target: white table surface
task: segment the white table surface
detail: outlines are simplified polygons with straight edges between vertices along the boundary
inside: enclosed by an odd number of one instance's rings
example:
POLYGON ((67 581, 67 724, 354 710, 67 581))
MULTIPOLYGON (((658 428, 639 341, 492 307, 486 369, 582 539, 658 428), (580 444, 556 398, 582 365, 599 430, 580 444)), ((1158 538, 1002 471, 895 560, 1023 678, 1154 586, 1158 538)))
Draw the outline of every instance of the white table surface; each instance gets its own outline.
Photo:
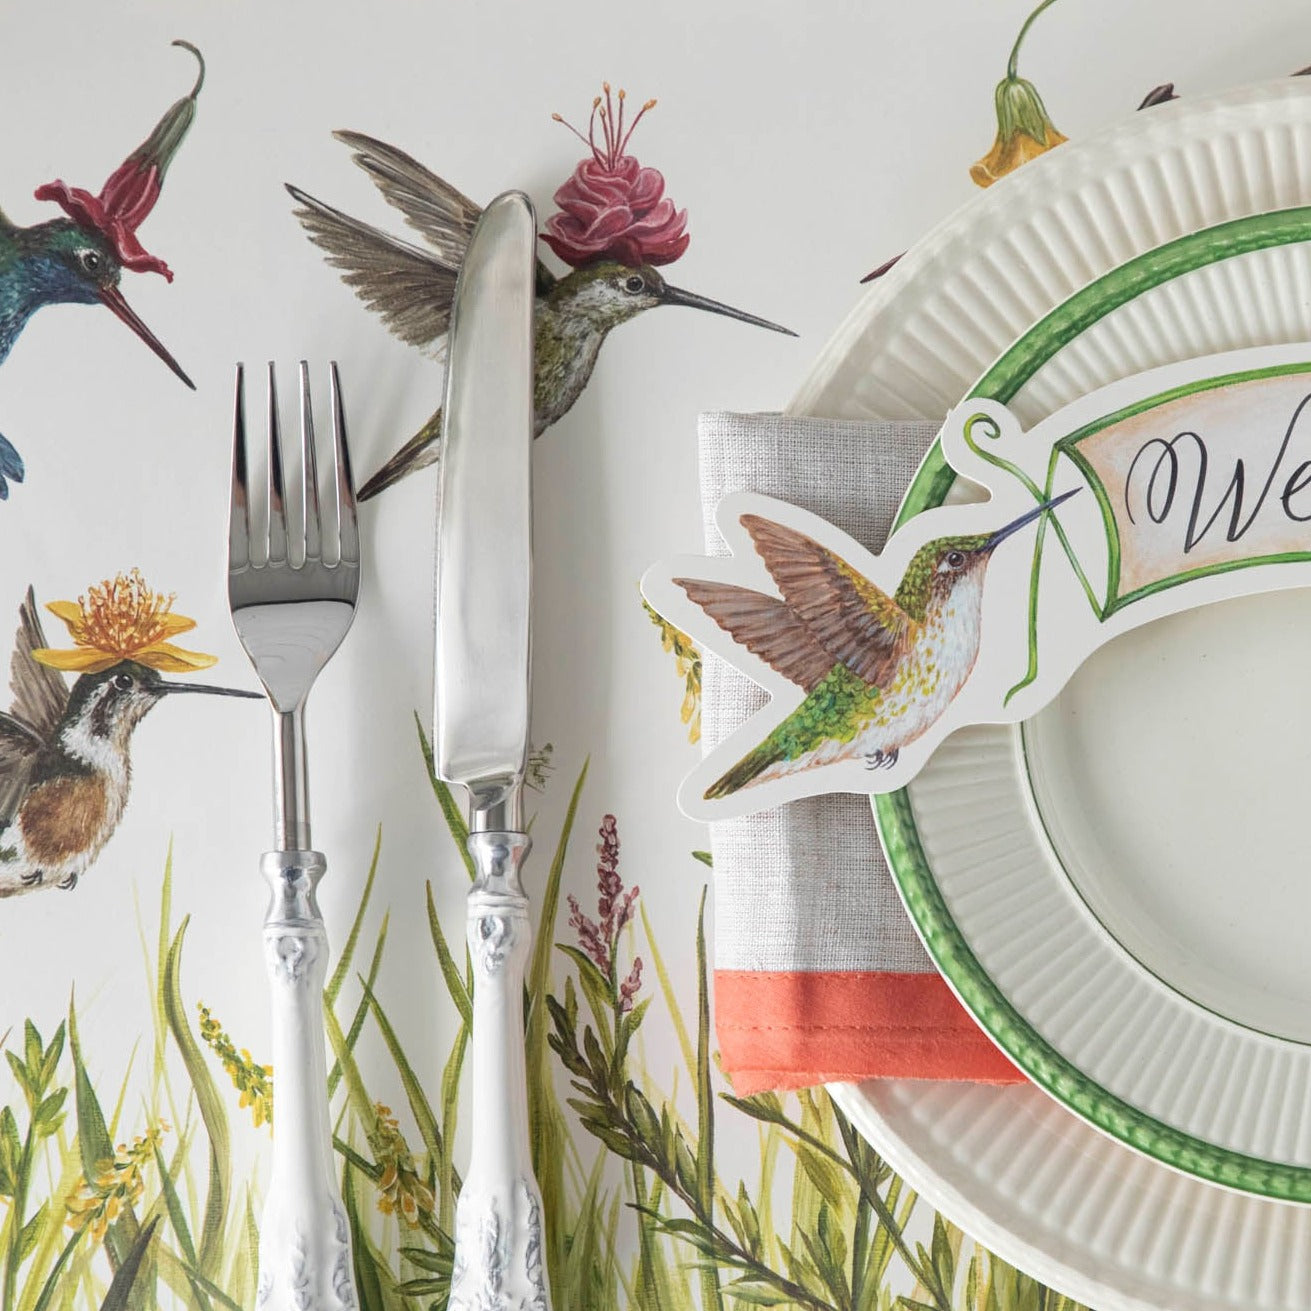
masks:
MULTIPOLYGON (((367 474, 436 407, 442 370, 387 332, 326 266, 290 215, 287 181, 395 233, 409 235, 329 133, 354 127, 401 146, 475 198, 523 186, 544 216, 581 150, 550 113, 582 123, 603 78, 659 102, 631 147, 687 209, 692 242, 669 279, 796 329, 798 341, 688 310, 660 309, 614 331, 583 398, 535 447, 537 584, 534 740, 553 744, 555 771, 538 806, 532 891, 539 894, 575 776, 591 761, 561 887, 595 908, 595 834, 605 813, 617 816, 623 879, 636 885, 687 1023, 696 1024, 695 933, 705 831, 676 813, 673 792, 697 753, 678 717, 683 686, 637 596, 637 578, 654 558, 700 548, 694 419, 702 408, 779 409, 860 290, 858 280, 974 193, 967 168, 993 141, 992 96, 1025 3, 800 4, 678 1, 657 6, 412 3, 116 3, 10 0, 0 18, 0 206, 19 225, 55 216, 31 191, 56 175, 93 190, 191 81, 193 65, 169 40, 195 41, 209 64, 198 116, 140 236, 172 265, 177 281, 126 274, 123 291, 197 381, 191 394, 101 309, 43 309, 0 367, 0 428, 25 455, 28 478, 0 508, 0 633, 31 583, 40 602, 74 598, 93 582, 135 565, 199 624, 182 642, 221 657, 209 680, 254 686, 226 614, 222 574, 232 362, 340 360, 358 470, 367 474)), ((84 1061, 108 1113, 127 1079, 115 1141, 129 1142, 164 1115, 152 1099, 153 983, 142 962, 156 951, 161 876, 172 847, 172 926, 190 914, 181 983, 193 1028, 200 999, 255 1058, 268 1047, 256 857, 269 840, 268 724, 260 707, 193 698, 155 710, 134 738, 132 795, 121 825, 79 886, 0 902, 0 1035, 17 1051, 29 1016, 48 1040, 75 994, 84 1061)), ((362 972, 384 912, 391 913, 378 993, 423 1084, 435 1096, 457 1021, 435 966, 422 896, 428 878, 447 931, 461 934, 464 875, 425 778, 412 716, 430 717, 432 470, 365 507, 365 589, 356 629, 324 677, 310 711, 315 838, 331 862, 323 899, 334 946, 345 940, 380 824, 380 868, 357 965, 362 972)), ((1240 8, 1214 0, 1061 0, 1034 26, 1020 65, 1072 139, 1128 112, 1159 82, 1198 94, 1311 64, 1311 35, 1298 0, 1263 0, 1240 8)), ((696 1128, 695 1098, 641 922, 623 951, 645 957, 644 1077, 696 1128)), ((716 1131, 716 1172, 728 1192, 760 1190, 758 1125, 721 1102, 716 1131)), ((231 1124, 232 1179, 257 1191, 268 1148, 216 1059, 206 1056, 231 1124)), ((360 1037, 359 1066, 415 1147, 419 1137, 378 1029, 360 1037)), ((638 1250, 627 1175, 613 1158, 602 1173, 618 1210, 616 1258, 629 1279, 638 1250)), ((774 1224, 789 1243, 789 1209, 815 1206, 783 1150, 773 1185, 774 1224)), ((88 1240, 71 1267, 83 1306, 109 1278, 106 1255, 88 1240)), ((700 1296, 691 1247, 666 1239, 676 1307, 700 1296)), ((411 1240, 366 1202, 383 1250, 411 1240)), ((68 1193, 68 1180, 43 1178, 27 1210, 68 1193)), ((915 1283, 894 1253, 883 1284, 910 1295, 915 1283)), ((24 1123, 20 1092, 4 1071, 0 1095, 24 1123)), ((573 1123, 580 1160, 597 1159, 597 1141, 573 1123)), ((910 1227, 927 1241, 933 1215, 922 1204, 910 1227)), ((152 1163, 139 1212, 160 1195, 152 1163)), ((59 620, 46 616, 53 644, 66 645, 59 620)), ((203 1139, 191 1143, 203 1191, 203 1139)), ((176 1301, 164 1280, 151 1307, 176 1301)), ((563 907, 555 937, 572 940, 563 907)))

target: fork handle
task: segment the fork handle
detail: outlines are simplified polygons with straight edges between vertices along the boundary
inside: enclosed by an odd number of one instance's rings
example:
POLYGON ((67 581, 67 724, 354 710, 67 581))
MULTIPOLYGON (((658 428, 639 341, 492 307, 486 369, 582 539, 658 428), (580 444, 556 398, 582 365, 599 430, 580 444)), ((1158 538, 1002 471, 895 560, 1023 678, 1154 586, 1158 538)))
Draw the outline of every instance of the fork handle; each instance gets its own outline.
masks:
POLYGON ((260 866, 272 894, 264 925, 265 960, 271 987, 276 1119, 273 1140, 273 1168, 260 1232, 257 1306, 263 1311, 335 1311, 356 1306, 349 1228, 335 1177, 329 1116, 322 994, 327 972, 328 942, 314 891, 326 868, 325 856, 312 850, 266 852, 260 866))
POLYGON ((471 1158, 456 1206, 454 1265, 449 1303, 450 1311, 506 1306, 532 1311, 552 1311, 544 1264, 543 1207, 531 1160, 524 1043, 524 981, 531 937, 527 898, 522 891, 518 873, 531 841, 523 832, 471 832, 467 842, 477 873, 467 901, 467 938, 475 973, 472 1034, 473 1098, 471 1158))

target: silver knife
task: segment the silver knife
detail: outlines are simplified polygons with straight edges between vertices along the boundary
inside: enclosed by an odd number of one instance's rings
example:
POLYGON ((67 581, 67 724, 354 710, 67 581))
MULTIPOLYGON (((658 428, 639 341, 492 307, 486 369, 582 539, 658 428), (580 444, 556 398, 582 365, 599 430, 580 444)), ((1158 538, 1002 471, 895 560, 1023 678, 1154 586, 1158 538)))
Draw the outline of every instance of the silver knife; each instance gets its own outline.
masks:
POLYGON ((437 531, 433 757, 441 779, 466 787, 471 802, 468 847, 477 871, 468 899, 467 937, 474 966, 472 1153, 457 1205, 450 1309, 513 1305, 550 1311, 544 1256, 542 1203, 530 1155, 522 998, 531 927, 519 871, 531 845, 522 820, 522 790, 528 750, 531 630, 531 471, 536 224, 531 202, 521 193, 509 191, 490 203, 480 216, 460 270, 450 323, 437 531))

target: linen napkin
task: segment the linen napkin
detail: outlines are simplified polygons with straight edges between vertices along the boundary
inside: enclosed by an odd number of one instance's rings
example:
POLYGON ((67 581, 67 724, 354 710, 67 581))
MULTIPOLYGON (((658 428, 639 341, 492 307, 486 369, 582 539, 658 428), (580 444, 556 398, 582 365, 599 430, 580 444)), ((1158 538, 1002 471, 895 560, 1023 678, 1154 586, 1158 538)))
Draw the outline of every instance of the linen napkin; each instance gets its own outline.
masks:
MULTIPOLYGON (((739 1094, 877 1077, 1016 1082, 1024 1078, 975 1024, 937 973, 902 905, 882 853, 868 797, 837 794, 799 800, 778 808, 711 824, 715 895, 715 1009, 722 1064, 739 1094)), ((699 420, 700 478, 706 548, 711 556, 729 553, 713 520, 722 496, 742 489, 774 496, 821 515, 871 550, 881 551, 905 490, 940 426, 927 421, 865 422, 710 411, 699 420)), ((710 750, 766 702, 766 694, 746 677, 706 652, 703 667, 703 743, 710 750)))

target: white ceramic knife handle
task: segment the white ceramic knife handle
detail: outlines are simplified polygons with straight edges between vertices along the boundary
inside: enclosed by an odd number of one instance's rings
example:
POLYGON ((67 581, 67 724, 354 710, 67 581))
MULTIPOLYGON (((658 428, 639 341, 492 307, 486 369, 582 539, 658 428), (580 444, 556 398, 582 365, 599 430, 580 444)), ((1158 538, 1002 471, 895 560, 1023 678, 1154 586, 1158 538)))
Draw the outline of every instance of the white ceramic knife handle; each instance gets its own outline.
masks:
POLYGON ((335 1179, 329 1115, 322 993, 327 973, 328 943, 314 891, 326 868, 325 856, 314 851, 266 852, 260 866, 273 894, 264 927, 265 956, 271 991, 274 1094, 273 1168, 260 1231, 257 1306, 263 1311, 335 1311, 356 1306, 349 1228, 335 1179))
POLYGON ((485 1307, 512 1307, 532 1311, 551 1311, 545 1267, 542 1200, 531 1162, 523 1020, 524 981, 531 939, 528 901, 519 882, 519 869, 531 843, 525 833, 473 832, 467 841, 477 874, 468 898, 467 938, 474 969, 472 1048, 472 1145, 470 1161, 457 1204, 454 1264, 449 1311, 472 1311, 485 1307))

